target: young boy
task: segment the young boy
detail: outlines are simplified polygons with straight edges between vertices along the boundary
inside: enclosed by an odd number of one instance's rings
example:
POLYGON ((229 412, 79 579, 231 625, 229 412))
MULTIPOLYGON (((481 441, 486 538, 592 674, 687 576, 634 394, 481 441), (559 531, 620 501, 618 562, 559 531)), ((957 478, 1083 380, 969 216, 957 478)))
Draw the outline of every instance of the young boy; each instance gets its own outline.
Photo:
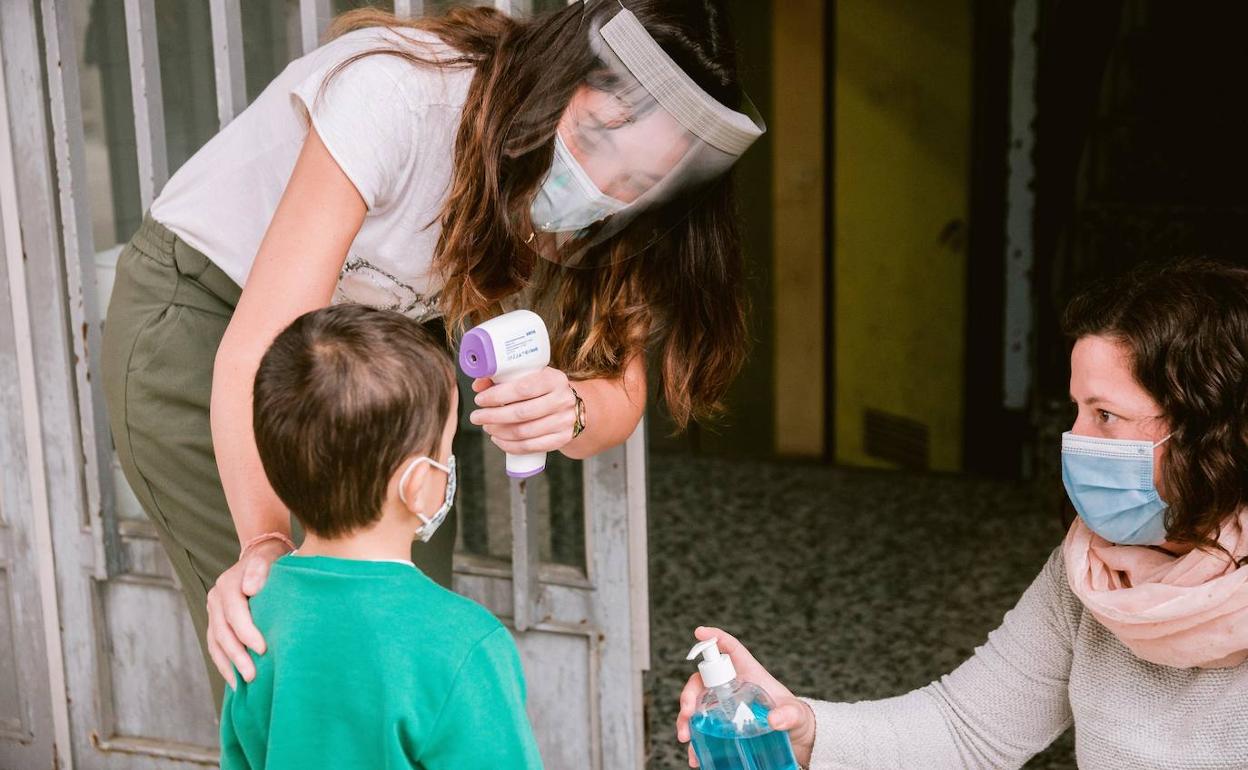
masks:
POLYGON ((542 767, 525 708, 525 687, 517 651, 506 629, 482 607, 433 583, 409 561, 412 538, 428 540, 453 502, 455 482, 451 447, 457 420, 457 394, 451 360, 416 323, 396 313, 354 305, 339 305, 302 315, 277 337, 261 362, 254 385, 254 431, 268 481, 307 533, 299 550, 276 561, 263 591, 250 601, 254 620, 269 644, 265 655, 253 655, 257 671, 252 683, 238 677, 225 699, 221 720, 222 770, 437 768, 505 770, 542 767))

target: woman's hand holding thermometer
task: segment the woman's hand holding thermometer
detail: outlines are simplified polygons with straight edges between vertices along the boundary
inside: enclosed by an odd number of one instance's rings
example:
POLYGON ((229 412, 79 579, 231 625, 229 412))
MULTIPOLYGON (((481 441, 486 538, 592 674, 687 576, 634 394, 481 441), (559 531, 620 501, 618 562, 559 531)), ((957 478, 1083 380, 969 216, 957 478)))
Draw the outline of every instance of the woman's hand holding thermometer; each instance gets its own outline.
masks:
POLYGON ((520 478, 534 475, 544 469, 546 452, 560 450, 571 440, 576 419, 576 400, 565 374, 549 367, 550 345, 546 327, 538 315, 526 310, 518 310, 487 321, 465 334, 459 352, 460 367, 467 375, 475 378, 476 403, 479 408, 470 415, 471 422, 482 426, 495 444, 508 453, 507 463, 508 475, 520 478))

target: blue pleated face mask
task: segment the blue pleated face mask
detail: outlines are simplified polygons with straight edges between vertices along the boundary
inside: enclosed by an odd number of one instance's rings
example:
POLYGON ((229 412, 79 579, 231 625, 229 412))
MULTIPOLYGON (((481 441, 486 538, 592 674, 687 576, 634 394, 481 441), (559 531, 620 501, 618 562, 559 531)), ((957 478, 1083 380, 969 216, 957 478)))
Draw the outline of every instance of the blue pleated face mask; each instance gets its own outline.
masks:
POLYGON ((1113 543, 1136 545, 1159 545, 1165 541, 1164 513, 1167 505, 1160 497, 1153 479, 1154 450, 1169 439, 1169 434, 1159 442, 1110 439, 1075 435, 1068 431, 1062 435, 1062 466, 1064 486, 1071 501, 1086 525, 1096 534, 1113 543))

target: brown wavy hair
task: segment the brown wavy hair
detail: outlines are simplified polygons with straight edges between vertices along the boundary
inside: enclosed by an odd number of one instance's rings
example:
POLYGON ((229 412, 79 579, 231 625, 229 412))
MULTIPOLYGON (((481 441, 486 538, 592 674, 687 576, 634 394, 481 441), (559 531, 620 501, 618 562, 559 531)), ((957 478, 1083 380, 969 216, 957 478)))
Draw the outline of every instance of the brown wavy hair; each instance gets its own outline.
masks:
MULTIPOLYGON (((594 269, 561 268, 536 256, 514 224, 550 168, 557 123, 578 86, 592 82, 604 66, 590 47, 589 24, 618 10, 620 0, 590 0, 529 19, 514 19, 488 8, 457 8, 440 17, 403 21, 384 11, 363 8, 337 17, 329 35, 375 26, 430 32, 459 54, 438 59, 414 46, 377 48, 346 59, 328 77, 365 55, 398 55, 416 66, 475 67, 455 144, 455 160, 449 195, 439 219, 442 228, 433 264, 445 281, 440 301, 451 334, 500 311, 503 300, 525 290, 551 327, 553 363, 574 379, 620 376, 630 360, 650 350, 657 362, 660 394, 678 426, 721 412, 723 395, 743 364, 748 348, 741 248, 731 180, 727 174, 699 192, 698 203, 687 212, 671 212, 666 235, 656 240, 633 226, 591 251, 585 259, 594 269), (525 110, 528 122, 523 131, 515 131, 514 117, 525 110), (533 103, 546 107, 534 116, 533 103)), ((733 48, 721 2, 709 0, 630 0, 624 3, 671 58, 709 94, 731 107, 741 101, 733 48)))
POLYGON ((1217 533, 1248 501, 1248 270, 1209 260, 1186 259, 1164 264, 1148 264, 1116 279, 1104 280, 1079 293, 1066 307, 1063 326, 1072 341, 1089 335, 1104 336, 1120 342, 1129 350, 1135 379, 1159 404, 1173 434, 1164 446, 1163 479, 1167 502, 1166 527, 1169 540, 1219 551, 1217 533))

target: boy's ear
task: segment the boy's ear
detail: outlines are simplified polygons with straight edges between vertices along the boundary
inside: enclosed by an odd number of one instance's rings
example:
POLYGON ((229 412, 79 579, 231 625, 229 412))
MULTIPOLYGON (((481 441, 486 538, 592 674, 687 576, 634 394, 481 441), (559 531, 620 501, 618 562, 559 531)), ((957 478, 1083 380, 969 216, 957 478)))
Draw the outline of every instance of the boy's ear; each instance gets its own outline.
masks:
POLYGON ((412 463, 420 458, 418 454, 406 459, 396 472, 392 480, 398 500, 412 513, 421 513, 420 507, 420 493, 428 478, 430 467, 429 463, 421 463, 412 467, 412 463))

